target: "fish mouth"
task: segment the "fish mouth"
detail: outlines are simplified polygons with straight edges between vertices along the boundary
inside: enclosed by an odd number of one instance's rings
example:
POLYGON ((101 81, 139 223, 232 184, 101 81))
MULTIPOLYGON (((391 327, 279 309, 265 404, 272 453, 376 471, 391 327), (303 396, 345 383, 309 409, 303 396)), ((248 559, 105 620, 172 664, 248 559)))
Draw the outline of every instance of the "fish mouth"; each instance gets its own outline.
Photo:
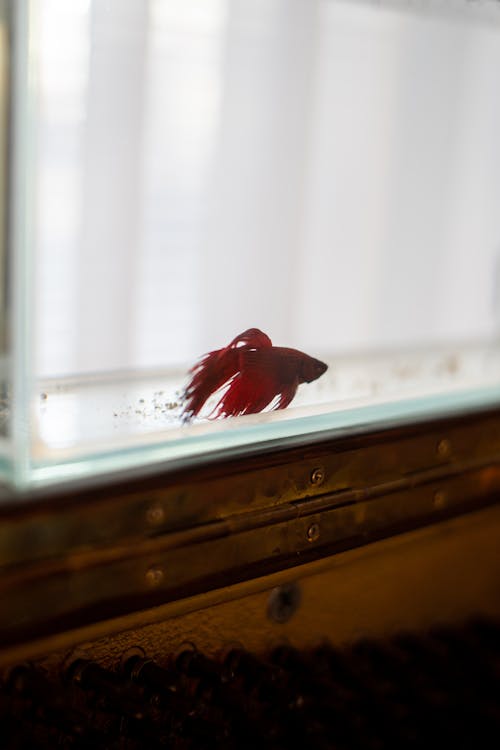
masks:
POLYGON ((307 379, 306 382, 312 382, 322 376, 328 369, 328 365, 320 360, 315 359, 314 362, 313 372, 310 378, 307 379))
POLYGON ((318 367, 318 373, 319 371, 318 377, 325 373, 328 369, 328 365, 327 364, 323 362, 318 360, 317 369, 318 367))

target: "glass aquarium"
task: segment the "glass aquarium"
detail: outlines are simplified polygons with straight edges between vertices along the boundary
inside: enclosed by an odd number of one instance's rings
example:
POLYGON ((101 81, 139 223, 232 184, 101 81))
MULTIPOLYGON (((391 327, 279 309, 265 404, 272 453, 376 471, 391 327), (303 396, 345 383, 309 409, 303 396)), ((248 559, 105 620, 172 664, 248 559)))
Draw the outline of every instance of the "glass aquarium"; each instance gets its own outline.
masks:
POLYGON ((493 0, 377 0, 2 0, 0 36, 0 258, 2 382, 1 406, 3 478, 9 485, 26 488, 140 467, 146 470, 303 440, 327 431, 333 434, 500 403, 500 178, 500 3, 493 0))

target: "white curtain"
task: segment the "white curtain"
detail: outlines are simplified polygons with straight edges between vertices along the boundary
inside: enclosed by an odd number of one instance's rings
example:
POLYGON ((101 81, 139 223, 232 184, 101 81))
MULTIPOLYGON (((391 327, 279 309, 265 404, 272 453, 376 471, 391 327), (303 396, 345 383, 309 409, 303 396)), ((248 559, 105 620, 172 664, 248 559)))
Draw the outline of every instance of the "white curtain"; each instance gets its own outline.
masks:
POLYGON ((37 372, 45 376, 122 369, 185 365, 202 352, 222 345, 246 327, 261 326, 278 344, 299 347, 316 354, 489 337, 497 332, 500 243, 500 26, 493 21, 473 21, 473 11, 449 18, 426 1, 426 13, 399 9, 391 4, 325 0, 48 0, 38 0, 35 18, 39 64, 36 161, 37 219, 35 224, 37 372))

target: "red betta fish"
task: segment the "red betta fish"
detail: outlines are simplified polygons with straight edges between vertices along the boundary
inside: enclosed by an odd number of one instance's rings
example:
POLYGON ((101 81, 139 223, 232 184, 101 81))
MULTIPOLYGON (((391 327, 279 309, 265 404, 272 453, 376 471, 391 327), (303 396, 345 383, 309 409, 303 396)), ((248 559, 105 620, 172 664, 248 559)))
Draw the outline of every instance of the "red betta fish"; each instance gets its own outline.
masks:
POLYGON ((235 416, 260 412, 274 402, 272 409, 283 409, 289 405, 296 393, 299 384, 316 380, 328 369, 326 364, 295 349, 273 346, 268 336, 257 328, 251 328, 234 338, 227 347, 210 352, 203 356, 190 371, 190 380, 183 394, 184 399, 183 420, 188 421, 197 416, 210 396, 220 389, 224 389, 218 402, 209 414, 209 418, 235 416))

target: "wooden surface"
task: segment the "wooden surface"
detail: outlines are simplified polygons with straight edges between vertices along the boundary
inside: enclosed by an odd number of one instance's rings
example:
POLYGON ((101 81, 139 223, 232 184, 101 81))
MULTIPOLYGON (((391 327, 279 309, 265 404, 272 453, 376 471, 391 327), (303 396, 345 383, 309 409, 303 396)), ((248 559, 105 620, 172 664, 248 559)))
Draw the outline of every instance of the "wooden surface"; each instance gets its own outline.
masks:
POLYGON ((334 644, 344 644, 363 636, 382 636, 404 629, 426 628, 441 623, 459 622, 476 615, 500 616, 500 507, 494 507, 380 541, 299 567, 194 597, 16 647, 2 655, 4 665, 35 657, 50 669, 58 669, 79 657, 90 658, 115 669, 125 653, 137 649, 162 662, 189 643, 209 654, 216 654, 240 644, 253 652, 263 652, 283 641, 297 647, 314 646, 326 638, 334 644), (277 623, 269 615, 269 603, 273 590, 294 581, 300 590, 300 604, 286 623, 277 623))
MULTIPOLYGON (((497 509, 500 497, 500 412, 494 410, 311 443, 182 472, 110 485, 28 498, 0 508, 0 662, 16 660, 20 654, 40 655, 91 638, 146 625, 155 612, 167 629, 153 635, 166 653, 182 638, 193 640, 197 633, 220 630, 219 646, 246 631, 250 648, 264 646, 263 634, 307 633, 311 637, 345 638, 366 622, 373 628, 384 611, 387 626, 408 609, 414 620, 419 612, 437 617, 447 602, 460 610, 489 605, 494 594, 483 589, 499 573, 493 529, 498 533, 497 509), (300 607, 284 626, 267 619, 269 589, 290 581, 300 581, 300 607), (216 624, 201 615, 216 605, 230 609, 218 611, 216 624), (474 517, 496 519, 472 534, 474 517), (172 617, 187 617, 190 609, 199 613, 174 628, 172 617), (449 547, 449 563, 439 559, 449 547)), ((127 638, 119 636, 120 650, 127 638)))
POLYGON ((497 503, 500 496, 500 412, 490 411, 334 439, 210 466, 205 469, 124 483, 84 491, 75 487, 71 493, 33 498, 0 509, 0 652, 46 637, 182 600, 289 569, 317 560, 334 558, 345 551, 497 503))

